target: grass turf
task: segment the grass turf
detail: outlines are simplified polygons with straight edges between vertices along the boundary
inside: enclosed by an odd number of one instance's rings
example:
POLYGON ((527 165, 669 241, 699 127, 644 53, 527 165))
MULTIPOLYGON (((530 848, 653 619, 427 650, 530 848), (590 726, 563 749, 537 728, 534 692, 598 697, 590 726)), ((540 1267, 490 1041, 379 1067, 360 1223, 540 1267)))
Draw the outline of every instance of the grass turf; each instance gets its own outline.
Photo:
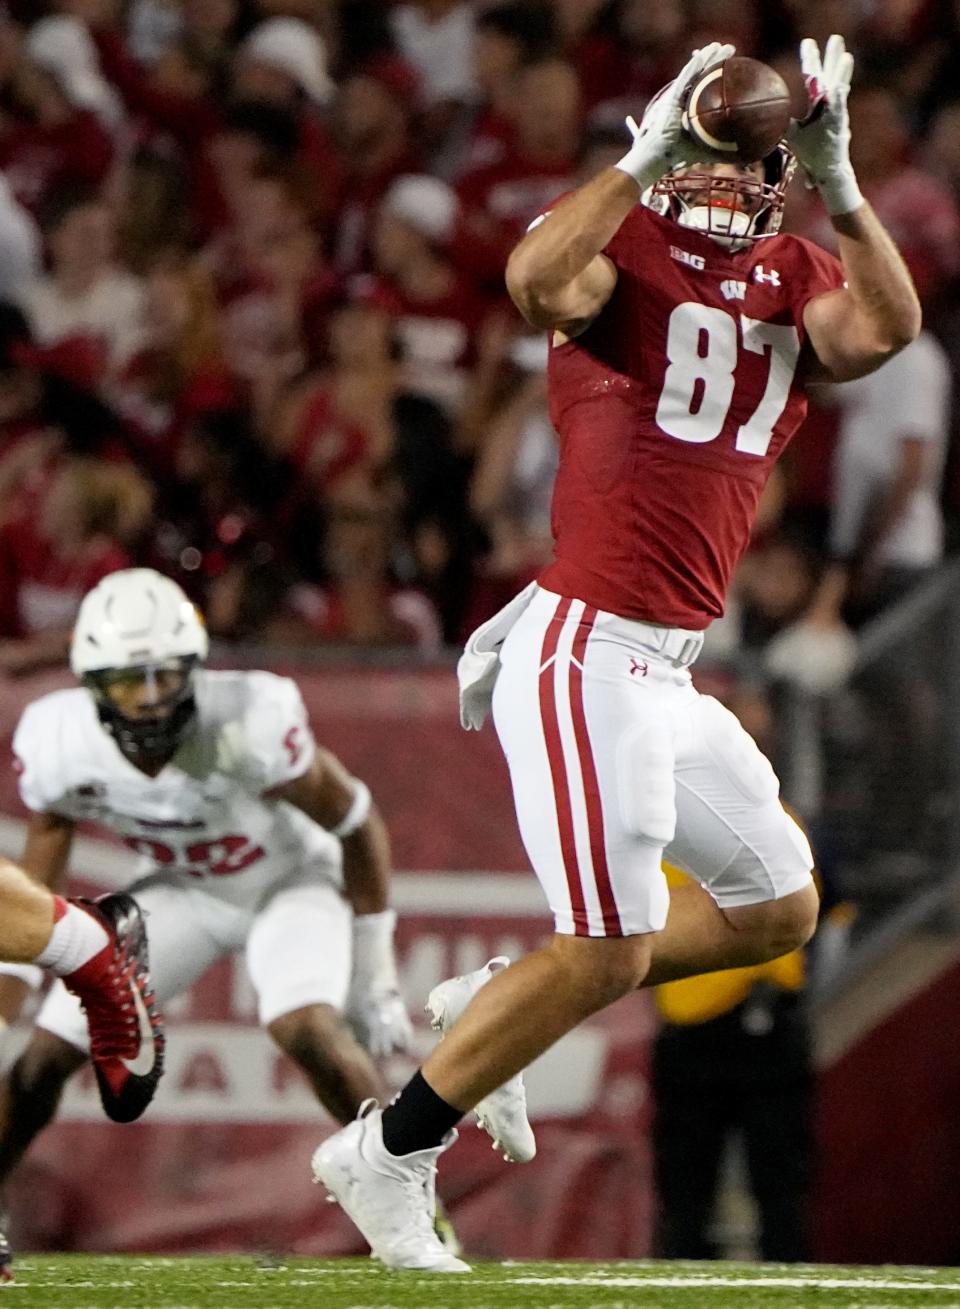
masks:
POLYGON ((0 1287, 0 1309, 37 1305, 47 1309, 294 1309, 520 1309, 530 1305, 542 1309, 631 1309, 636 1306, 664 1309, 754 1309, 811 1306, 821 1309, 898 1309, 902 1306, 960 1309, 960 1270, 893 1267, 859 1268, 725 1264, 532 1262, 479 1264, 471 1275, 427 1276, 386 1272, 372 1260, 199 1258, 24 1255, 16 1261, 16 1282, 0 1287))

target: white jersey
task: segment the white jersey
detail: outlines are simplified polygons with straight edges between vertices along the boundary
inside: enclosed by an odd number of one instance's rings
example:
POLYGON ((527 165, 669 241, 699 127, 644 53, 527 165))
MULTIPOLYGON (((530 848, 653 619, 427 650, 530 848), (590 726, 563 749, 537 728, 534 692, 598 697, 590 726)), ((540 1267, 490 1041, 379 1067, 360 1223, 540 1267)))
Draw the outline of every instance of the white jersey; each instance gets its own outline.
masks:
POLYGON ((143 857, 137 876, 157 873, 244 908, 255 906, 267 889, 307 868, 340 885, 341 842, 291 805, 265 796, 269 790, 301 775, 310 763, 316 748, 299 691, 294 681, 265 672, 226 672, 199 670, 195 675, 197 719, 192 731, 157 777, 149 778, 126 759, 99 720, 93 696, 83 687, 52 692, 26 707, 13 740, 22 799, 29 809, 102 825, 143 857))

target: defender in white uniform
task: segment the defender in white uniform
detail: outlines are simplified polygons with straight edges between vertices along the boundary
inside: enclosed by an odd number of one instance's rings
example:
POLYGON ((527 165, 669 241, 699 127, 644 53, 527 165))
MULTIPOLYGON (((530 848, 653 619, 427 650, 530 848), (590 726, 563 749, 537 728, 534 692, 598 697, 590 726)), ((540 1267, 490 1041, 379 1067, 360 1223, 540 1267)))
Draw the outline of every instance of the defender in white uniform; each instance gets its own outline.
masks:
MULTIPOLYGON (((322 1103, 339 1122, 349 1122, 369 1096, 384 1100, 383 1085, 372 1059, 406 1047, 411 1029, 398 989, 392 941, 396 914, 389 908, 389 842, 367 788, 314 741, 299 692, 293 681, 264 672, 215 672, 202 669, 208 643, 201 619, 178 585, 151 569, 129 569, 109 575, 83 600, 73 640, 70 664, 84 685, 46 695, 26 708, 13 739, 22 797, 32 812, 23 863, 45 885, 57 885, 65 873, 76 823, 94 820, 141 855, 140 875, 128 890, 146 916, 151 974, 160 1004, 185 991, 216 959, 243 949, 258 998, 260 1018, 280 1047, 303 1069, 322 1103)), ((77 1000, 58 981, 40 1009, 31 1041, 0 1090, 0 1183, 55 1111, 62 1084, 88 1057, 87 1023, 77 1000)))

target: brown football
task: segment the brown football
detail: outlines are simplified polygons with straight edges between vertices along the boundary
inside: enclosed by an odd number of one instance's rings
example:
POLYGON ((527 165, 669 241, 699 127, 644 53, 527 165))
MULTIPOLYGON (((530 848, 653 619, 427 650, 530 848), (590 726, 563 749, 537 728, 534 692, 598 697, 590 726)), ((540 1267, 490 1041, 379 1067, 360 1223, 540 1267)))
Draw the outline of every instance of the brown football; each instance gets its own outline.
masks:
POLYGON ((747 57, 733 56, 709 67, 692 82, 685 95, 682 124, 685 131, 721 159, 748 163, 765 158, 786 133, 791 118, 791 96, 785 81, 774 69, 759 61, 747 57))

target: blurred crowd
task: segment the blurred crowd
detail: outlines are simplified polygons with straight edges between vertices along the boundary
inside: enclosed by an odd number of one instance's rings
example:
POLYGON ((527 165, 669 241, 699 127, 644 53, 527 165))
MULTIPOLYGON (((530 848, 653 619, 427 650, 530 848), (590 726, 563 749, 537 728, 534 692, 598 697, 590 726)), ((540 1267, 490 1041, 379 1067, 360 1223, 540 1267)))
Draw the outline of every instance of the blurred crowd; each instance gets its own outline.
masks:
MULTIPOLYGON (((81 593, 110 569, 145 562, 175 577, 204 607, 213 634, 223 640, 412 647, 425 653, 456 642, 532 577, 550 554, 549 501, 557 454, 545 402, 545 340, 528 332, 504 295, 503 268, 511 246, 543 205, 623 154, 625 113, 637 114, 696 44, 717 38, 775 64, 800 99, 797 41, 841 31, 858 57, 852 109, 854 161, 862 186, 908 260, 927 308, 925 334, 878 377, 822 394, 769 489, 755 543, 738 576, 729 617, 713 635, 716 650, 795 643, 799 632, 864 622, 938 563, 951 541, 960 495, 952 442, 951 381, 960 364, 960 93, 960 3, 902 0, 137 0, 5 0, 0 12, 0 671, 15 673, 59 658, 81 593)), ((795 181, 785 226, 830 247, 831 230, 818 199, 795 181)))

